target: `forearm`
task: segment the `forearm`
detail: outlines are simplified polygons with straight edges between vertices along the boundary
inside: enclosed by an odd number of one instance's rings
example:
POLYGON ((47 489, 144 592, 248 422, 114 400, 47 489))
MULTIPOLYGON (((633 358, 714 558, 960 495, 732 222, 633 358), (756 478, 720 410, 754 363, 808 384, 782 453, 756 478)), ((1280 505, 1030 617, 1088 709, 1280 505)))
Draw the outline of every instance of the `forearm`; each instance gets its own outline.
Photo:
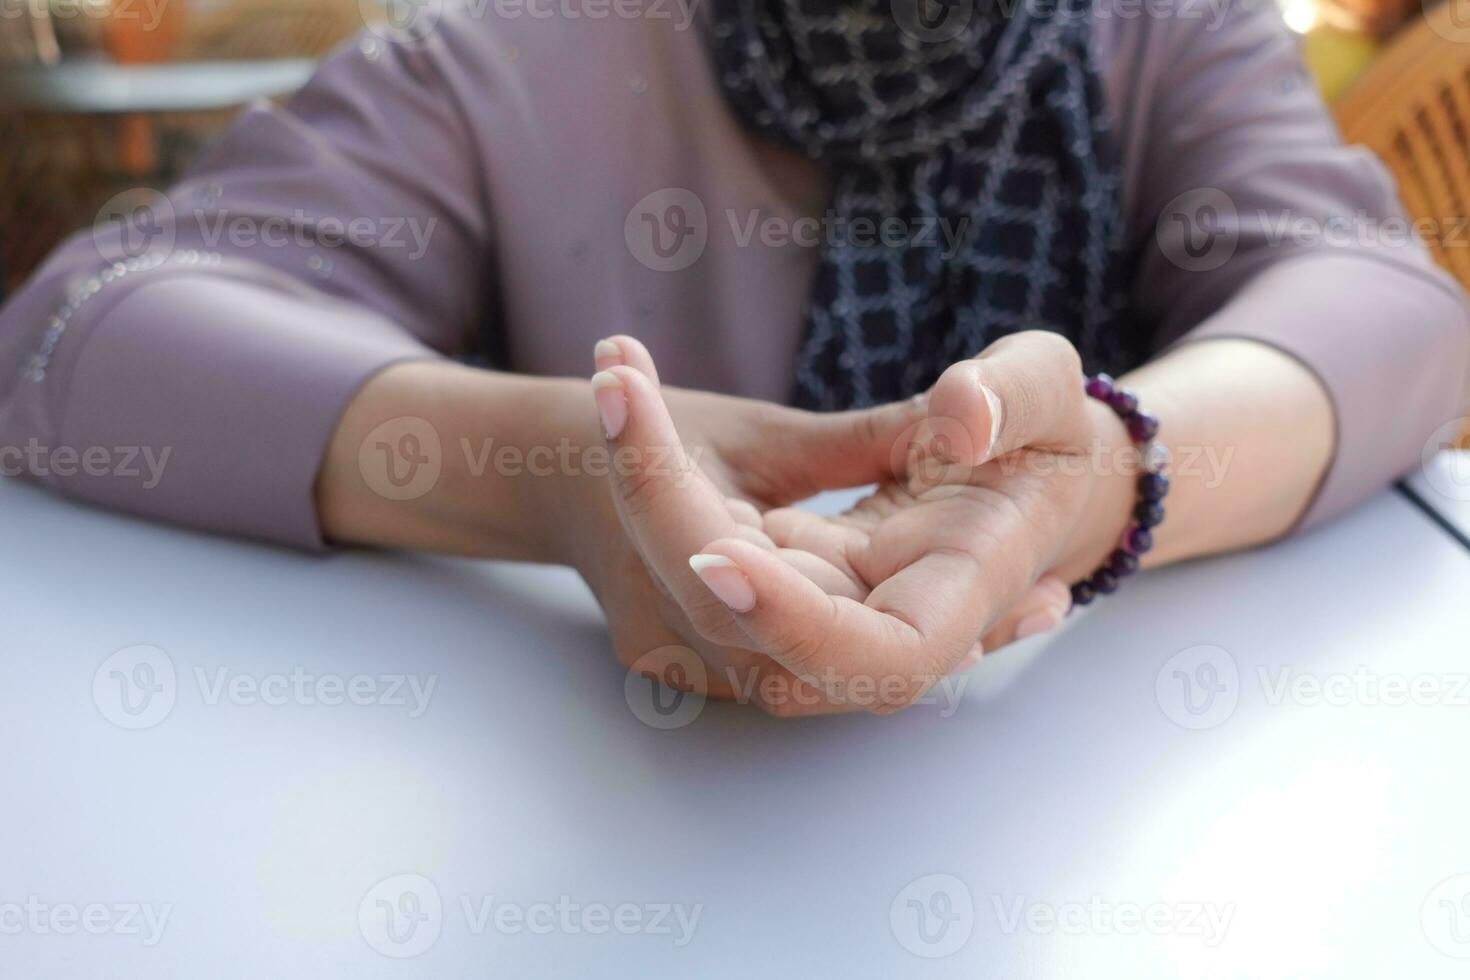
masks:
MULTIPOLYGON (((1332 401, 1316 377, 1297 360, 1267 345, 1252 341, 1221 339, 1183 345, 1120 379, 1120 384, 1138 393, 1140 405, 1161 419, 1159 439, 1172 455, 1165 522, 1154 530, 1155 546, 1143 559, 1150 566, 1256 545, 1276 539, 1291 530, 1308 506, 1332 458, 1335 428, 1332 401)), ((1131 456, 1120 435, 1104 437, 1112 444, 1093 456, 1098 483, 1064 570, 1075 575, 1086 574, 1115 546, 1135 501, 1136 470, 1126 465, 1131 456)))
POLYGON ((332 541, 527 561, 567 562, 552 529, 580 519, 566 492, 568 481, 595 475, 607 464, 592 399, 584 384, 565 379, 543 379, 478 370, 447 362, 411 362, 387 368, 365 384, 349 404, 333 436, 315 487, 315 502, 325 536, 332 541))

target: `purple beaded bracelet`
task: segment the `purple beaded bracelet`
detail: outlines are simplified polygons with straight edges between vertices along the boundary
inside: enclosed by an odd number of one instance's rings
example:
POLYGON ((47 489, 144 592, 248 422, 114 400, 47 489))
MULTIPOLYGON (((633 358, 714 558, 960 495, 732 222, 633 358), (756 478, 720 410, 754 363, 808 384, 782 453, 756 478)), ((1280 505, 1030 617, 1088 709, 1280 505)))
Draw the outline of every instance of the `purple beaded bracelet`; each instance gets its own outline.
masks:
POLYGON ((1141 457, 1143 471, 1137 482, 1139 498, 1119 545, 1092 574, 1070 586, 1074 606, 1085 606, 1098 596, 1115 592, 1121 579, 1138 571, 1140 557, 1153 547, 1152 529, 1161 523, 1165 515, 1163 501, 1171 487, 1165 472, 1169 462, 1168 450, 1161 444, 1153 441, 1159 429, 1158 419, 1139 409, 1137 397, 1132 392, 1116 386, 1114 380, 1105 373, 1085 378, 1084 389, 1089 397, 1107 403, 1122 420, 1141 457))

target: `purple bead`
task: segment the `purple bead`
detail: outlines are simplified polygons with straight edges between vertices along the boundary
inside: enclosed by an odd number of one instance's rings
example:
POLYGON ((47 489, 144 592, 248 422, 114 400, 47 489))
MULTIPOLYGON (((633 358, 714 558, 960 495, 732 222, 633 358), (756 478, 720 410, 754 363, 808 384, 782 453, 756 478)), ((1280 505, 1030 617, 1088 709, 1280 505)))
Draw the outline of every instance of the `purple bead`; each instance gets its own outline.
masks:
POLYGON ((1160 502, 1153 500, 1143 500, 1138 503, 1133 512, 1134 519, 1141 527, 1152 528, 1161 524, 1165 516, 1165 510, 1160 502))
POLYGON ((1096 595, 1095 591, 1089 581, 1083 581, 1071 585, 1071 595, 1074 606, 1085 606, 1092 602, 1096 595))
POLYGON ((1153 544, 1151 532, 1146 528, 1134 526, 1125 532, 1121 544, 1123 550, 1135 556, 1141 555, 1149 551, 1153 544))
POLYGON ((1085 391, 1087 395, 1095 399, 1106 401, 1112 396, 1114 389, 1113 379, 1107 373, 1101 373, 1088 378, 1085 383, 1085 391))
POLYGON ((1168 494, 1170 487, 1170 481, 1166 475, 1149 473, 1140 476, 1137 485, 1140 496, 1144 501, 1156 502, 1162 500, 1168 494))
POLYGON ((1153 416, 1145 412, 1138 411, 1126 417, 1125 422, 1131 438, 1136 443, 1148 442, 1156 436, 1159 428, 1158 420, 1153 416))
POLYGON ((1121 578, 1135 573, 1140 565, 1138 557, 1118 548, 1110 555, 1105 567, 1117 577, 1121 578))
POLYGON ((1116 591, 1119 583, 1116 575, 1106 568, 1100 568, 1092 574, 1088 582, 1097 594, 1110 594, 1116 591))
POLYGON ((1116 413, 1125 417, 1134 414, 1138 408, 1138 400, 1135 394, 1128 390, 1119 388, 1114 390, 1109 399, 1109 403, 1116 413))

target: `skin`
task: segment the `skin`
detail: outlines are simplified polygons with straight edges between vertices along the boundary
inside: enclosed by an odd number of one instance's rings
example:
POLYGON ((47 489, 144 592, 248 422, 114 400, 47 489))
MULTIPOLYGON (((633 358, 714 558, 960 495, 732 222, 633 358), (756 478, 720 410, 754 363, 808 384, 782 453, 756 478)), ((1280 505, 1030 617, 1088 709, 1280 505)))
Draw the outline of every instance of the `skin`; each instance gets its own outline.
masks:
MULTIPOLYGON (((784 716, 852 710, 892 711, 914 702, 943 674, 968 668, 985 652, 1057 624, 1068 610, 1066 583, 1088 574, 1115 546, 1135 502, 1136 456, 1114 412, 1084 396, 1076 351, 1053 333, 1031 332, 1006 337, 970 360, 952 366, 926 396, 868 411, 819 415, 750 400, 663 387, 650 353, 632 337, 616 337, 598 344, 594 382, 495 374, 441 362, 409 362, 384 370, 361 389, 338 424, 315 488, 322 528, 336 542, 568 564, 580 571, 605 609, 615 649, 626 666, 660 647, 690 647, 708 668, 700 689, 718 698, 748 691, 760 708, 784 716), (359 448, 377 425, 402 415, 426 419, 444 446, 441 476, 430 492, 411 500, 390 500, 372 491, 358 464, 359 448), (486 438, 521 451, 569 444, 571 462, 548 475, 490 467, 477 474, 459 440, 478 447, 486 438), (788 506, 821 490, 869 484, 878 489, 846 514, 822 519, 788 506)), ((1146 566, 1261 544, 1287 533, 1304 511, 1330 460, 1335 435, 1331 401, 1313 374, 1289 356, 1253 341, 1217 340, 1179 347, 1120 380, 1163 422, 1160 439, 1173 451, 1172 490, 1146 566)))

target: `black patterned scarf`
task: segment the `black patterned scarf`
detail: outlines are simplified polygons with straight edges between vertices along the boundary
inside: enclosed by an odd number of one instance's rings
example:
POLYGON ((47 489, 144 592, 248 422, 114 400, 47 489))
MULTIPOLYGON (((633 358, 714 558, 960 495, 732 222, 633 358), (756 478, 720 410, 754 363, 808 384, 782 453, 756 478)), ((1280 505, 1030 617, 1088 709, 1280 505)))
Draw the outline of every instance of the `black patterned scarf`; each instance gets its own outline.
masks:
POLYGON ((1005 333, 1034 328, 1057 330, 1075 342, 1090 370, 1118 370, 1143 359, 1141 331, 1122 330, 1128 297, 1120 182, 1091 48, 1091 0, 715 0, 708 27, 716 72, 727 98, 744 125, 825 165, 832 186, 821 256, 797 361, 795 403, 809 408, 832 409, 884 403, 926 389, 949 364, 972 355, 1005 333))

